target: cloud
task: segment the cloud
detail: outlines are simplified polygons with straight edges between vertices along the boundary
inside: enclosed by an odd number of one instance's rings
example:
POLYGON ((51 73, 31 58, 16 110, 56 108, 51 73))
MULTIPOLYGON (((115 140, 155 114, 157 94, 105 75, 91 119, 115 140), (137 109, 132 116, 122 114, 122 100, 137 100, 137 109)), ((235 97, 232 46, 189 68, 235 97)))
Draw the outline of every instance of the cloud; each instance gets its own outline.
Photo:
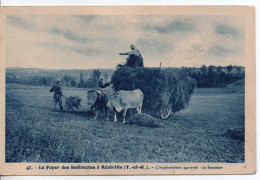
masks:
POLYGON ((185 22, 181 20, 175 20, 171 22, 170 23, 166 22, 162 24, 156 24, 154 25, 150 24, 146 24, 142 26, 142 29, 146 31, 155 31, 160 33, 165 34, 176 32, 193 32, 195 30, 195 26, 192 24, 188 22, 185 22))
POLYGON ((218 34, 225 35, 231 35, 235 36, 239 34, 238 30, 237 30, 234 28, 228 25, 224 24, 217 24, 219 25, 215 26, 215 28, 214 28, 216 33, 218 34))
POLYGON ((16 16, 12 16, 8 15, 6 19, 7 20, 7 24, 9 24, 13 26, 19 27, 27 30, 37 30, 37 24, 34 22, 26 20, 23 18, 16 16))
POLYGON ((233 51, 231 51, 231 50, 218 45, 213 45, 211 46, 210 46, 208 50, 208 54, 214 56, 219 57, 223 57, 229 55, 233 53, 233 51))
POLYGON ((84 37, 82 37, 71 31, 67 30, 63 31, 65 30, 61 30, 56 28, 53 28, 48 31, 52 34, 59 35, 60 35, 64 37, 69 40, 75 41, 81 43, 86 43, 87 41, 91 41, 91 40, 84 37))
POLYGON ((97 54, 101 53, 102 51, 100 49, 92 48, 79 48, 73 47, 69 47, 67 48, 73 51, 88 57, 89 55, 94 56, 97 54))
POLYGON ((63 44, 55 43, 45 43, 41 44, 38 44, 38 46, 50 49, 51 50, 68 51, 76 52, 77 53, 85 57, 89 57, 94 56, 97 54, 101 53, 101 50, 96 48, 88 47, 78 47, 68 46, 63 44))
POLYGON ((169 52, 173 52, 174 51, 174 47, 171 43, 170 41, 166 41, 159 39, 153 38, 141 37, 136 41, 136 45, 143 48, 144 49, 149 49, 151 54, 164 54, 169 52))
POLYGON ((77 18, 83 22, 85 23, 89 23, 93 21, 98 17, 100 16, 97 15, 77 15, 73 16, 73 17, 77 18))

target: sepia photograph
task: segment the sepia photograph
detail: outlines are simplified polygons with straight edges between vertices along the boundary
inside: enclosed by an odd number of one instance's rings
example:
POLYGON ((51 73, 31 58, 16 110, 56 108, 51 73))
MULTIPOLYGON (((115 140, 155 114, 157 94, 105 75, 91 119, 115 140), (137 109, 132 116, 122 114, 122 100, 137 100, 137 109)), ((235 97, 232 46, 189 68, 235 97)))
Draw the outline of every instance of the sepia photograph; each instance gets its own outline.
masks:
MULTIPOLYGON (((246 131, 246 127, 255 127, 255 94, 249 95, 255 92, 254 43, 254 9, 243 7, 199 7, 158 7, 75 7, 37 8, 7 8, 1 10, 3 40, 1 44, 1 72, 4 76, 1 87, 4 91, 1 108, 6 116, 0 115, 4 130, 1 135, 4 140, 2 166, 23 166, 17 173, 36 174, 54 173, 65 174, 162 174, 254 173, 255 169, 255 129, 246 131), (51 13, 44 13, 47 9, 51 13)), ((1 166, 0 171, 3 174, 14 174, 6 171, 1 166)))

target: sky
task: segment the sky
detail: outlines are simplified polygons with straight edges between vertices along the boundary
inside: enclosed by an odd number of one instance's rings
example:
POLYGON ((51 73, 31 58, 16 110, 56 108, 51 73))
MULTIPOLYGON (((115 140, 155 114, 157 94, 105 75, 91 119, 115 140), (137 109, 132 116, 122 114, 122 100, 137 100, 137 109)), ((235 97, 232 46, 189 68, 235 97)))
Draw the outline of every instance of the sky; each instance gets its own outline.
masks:
POLYGON ((8 15, 6 19, 6 67, 40 68, 47 69, 85 69, 108 68, 115 68, 117 64, 126 62, 126 56, 120 56, 119 53, 129 52, 131 43, 142 53, 145 67, 159 67, 161 61, 163 67, 198 67, 205 65, 226 66, 230 64, 244 66, 244 50, 245 46, 244 19, 237 16, 216 16, 211 15, 197 16, 135 15, 128 16, 116 15, 40 15, 33 16, 29 15, 16 16, 12 15, 8 15))

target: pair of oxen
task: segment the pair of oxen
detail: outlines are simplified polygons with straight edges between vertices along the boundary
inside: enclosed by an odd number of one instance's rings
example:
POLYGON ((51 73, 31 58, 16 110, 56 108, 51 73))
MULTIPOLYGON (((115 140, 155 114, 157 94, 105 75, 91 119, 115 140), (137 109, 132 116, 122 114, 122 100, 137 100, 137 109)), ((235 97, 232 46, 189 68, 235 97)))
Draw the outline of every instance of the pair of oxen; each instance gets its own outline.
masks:
POLYGON ((109 109, 114 111, 114 120, 116 123, 117 119, 117 112, 119 113, 123 111, 123 123, 126 123, 126 114, 128 109, 136 109, 139 114, 140 112, 141 114, 144 95, 140 89, 131 90, 127 91, 123 90, 120 90, 116 92, 113 91, 112 88, 108 89, 103 89, 94 89, 87 91, 88 105, 91 105, 91 110, 94 110, 95 114, 95 119, 97 118, 100 112, 105 112, 107 120, 109 116, 109 109))

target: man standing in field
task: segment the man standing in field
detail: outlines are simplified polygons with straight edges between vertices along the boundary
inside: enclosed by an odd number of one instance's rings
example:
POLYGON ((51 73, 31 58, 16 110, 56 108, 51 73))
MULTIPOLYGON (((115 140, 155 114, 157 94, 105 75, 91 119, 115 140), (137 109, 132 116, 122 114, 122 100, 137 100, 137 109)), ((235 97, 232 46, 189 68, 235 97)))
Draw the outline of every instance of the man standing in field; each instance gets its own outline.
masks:
POLYGON ((50 92, 54 92, 54 98, 53 96, 54 104, 54 111, 58 102, 59 104, 60 110, 63 111, 62 96, 62 81, 58 80, 54 86, 50 89, 50 92))
POLYGON ((143 58, 140 52, 138 51, 140 50, 135 49, 135 47, 136 46, 132 45, 130 47, 132 50, 129 52, 125 53, 121 53, 118 55, 129 55, 128 59, 127 60, 127 66, 134 68, 140 67, 144 67, 143 60, 143 58))

